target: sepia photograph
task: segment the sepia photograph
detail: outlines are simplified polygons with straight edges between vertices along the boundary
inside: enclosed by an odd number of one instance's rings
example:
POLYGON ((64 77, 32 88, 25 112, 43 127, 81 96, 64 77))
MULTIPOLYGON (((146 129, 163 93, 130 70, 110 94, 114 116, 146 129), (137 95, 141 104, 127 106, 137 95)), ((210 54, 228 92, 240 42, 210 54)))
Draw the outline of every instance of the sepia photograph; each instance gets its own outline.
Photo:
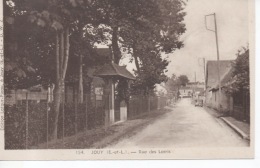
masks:
POLYGON ((0 57, 1 67, 0 83, 1 87, 1 98, 0 160, 76 160, 167 159, 242 159, 254 158, 255 140, 255 116, 254 111, 255 99, 255 45, 254 41, 255 33, 254 0, 3 0, 1 7, 0 57))

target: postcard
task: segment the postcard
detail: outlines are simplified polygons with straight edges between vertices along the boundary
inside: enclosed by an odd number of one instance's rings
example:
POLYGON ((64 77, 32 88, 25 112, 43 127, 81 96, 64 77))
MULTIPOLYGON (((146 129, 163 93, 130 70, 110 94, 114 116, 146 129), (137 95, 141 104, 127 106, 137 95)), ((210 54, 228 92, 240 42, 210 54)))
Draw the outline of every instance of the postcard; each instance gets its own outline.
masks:
POLYGON ((255 35, 254 0, 101 0, 4 0, 1 5, 0 22, 0 64, 1 68, 0 83, 1 88, 0 99, 0 160, 99 160, 188 159, 254 159, 255 141, 255 115, 254 111, 255 99, 255 35))

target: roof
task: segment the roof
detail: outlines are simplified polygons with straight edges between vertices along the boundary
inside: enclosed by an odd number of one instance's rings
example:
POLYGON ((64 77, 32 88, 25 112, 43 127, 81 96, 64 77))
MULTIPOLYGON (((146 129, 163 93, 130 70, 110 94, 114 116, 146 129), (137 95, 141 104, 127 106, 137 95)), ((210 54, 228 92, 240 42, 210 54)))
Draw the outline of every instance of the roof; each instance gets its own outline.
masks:
POLYGON ((124 67, 126 66, 120 66, 114 63, 109 63, 111 64, 106 64, 99 69, 99 70, 95 72, 95 76, 102 77, 112 77, 114 76, 121 77, 134 80, 136 78, 124 67))
MULTIPOLYGON (((221 78, 221 83, 222 87, 228 85, 230 82, 231 77, 232 79, 233 68, 230 68, 229 71, 226 72, 221 78)), ((217 90, 219 88, 219 84, 218 83, 214 85, 210 90, 217 90)))
MULTIPOLYGON (((218 84, 218 65, 217 61, 207 61, 206 74, 206 87, 209 88, 213 88, 217 86, 218 84)), ((231 67, 232 60, 221 60, 220 62, 219 60, 220 66, 220 75, 221 79, 229 72, 232 66, 231 67)))
POLYGON ((204 90, 204 88, 200 88, 196 87, 192 89, 196 92, 203 92, 204 90))
POLYGON ((183 86, 178 89, 180 90, 185 90, 186 88, 186 90, 190 89, 191 91, 192 87, 184 86, 183 86))

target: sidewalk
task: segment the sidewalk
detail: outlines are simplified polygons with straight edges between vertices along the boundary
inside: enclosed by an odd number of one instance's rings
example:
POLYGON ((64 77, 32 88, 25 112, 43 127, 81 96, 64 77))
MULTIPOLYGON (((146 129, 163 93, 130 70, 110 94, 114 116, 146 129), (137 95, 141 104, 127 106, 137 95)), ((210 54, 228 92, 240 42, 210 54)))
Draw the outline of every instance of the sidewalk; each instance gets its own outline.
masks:
POLYGON ((221 113, 216 110, 206 107, 203 108, 212 115, 217 118, 219 118, 221 119, 230 127, 240 136, 244 139, 249 140, 250 140, 250 125, 248 123, 241 121, 235 119, 235 118, 228 116, 224 116, 223 113, 221 113))
POLYGON ((240 135, 243 139, 250 140, 250 125, 247 123, 240 121, 239 121, 232 117, 221 117, 221 119, 225 122, 236 132, 240 135))

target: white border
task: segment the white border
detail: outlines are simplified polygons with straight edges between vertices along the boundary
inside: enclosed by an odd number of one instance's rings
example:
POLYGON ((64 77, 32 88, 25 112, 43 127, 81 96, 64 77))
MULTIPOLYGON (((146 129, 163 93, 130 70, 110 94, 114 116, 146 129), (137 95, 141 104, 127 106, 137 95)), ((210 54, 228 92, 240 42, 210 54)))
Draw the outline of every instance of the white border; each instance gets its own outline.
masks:
MULTIPOLYGON (((63 168, 75 166, 80 167, 97 167, 95 166, 102 167, 106 166, 120 167, 124 166, 125 167, 130 167, 137 166, 144 167, 148 166, 157 167, 177 167, 181 166, 188 167, 228 167, 260 167, 259 148, 258 143, 256 143, 255 146, 256 152, 255 159, 251 160, 223 160, 221 161, 217 160, 189 161, 131 161, 101 161, 97 162, 97 161, 93 162, 89 161, 85 162, 82 161, 78 162, 40 162, 41 163, 39 166, 39 162, 15 162, 16 165, 6 165, 6 162, 0 162, 0 168, 7 166, 12 167, 37 167, 49 167, 49 168, 53 167, 57 168, 58 167, 65 167, 63 168)), ((256 38, 256 62, 255 77, 256 83, 255 87, 260 85, 260 68, 259 70, 260 65, 260 61, 259 57, 257 57, 260 53, 258 46, 260 46, 260 36, 259 32, 260 28, 260 0, 256 0, 256 12, 257 18, 255 19, 256 23, 256 38)), ((260 90, 256 87, 255 92, 256 99, 255 100, 255 121, 260 121, 259 115, 260 107, 259 103, 260 99, 259 100, 260 90)), ((255 142, 259 142, 260 142, 259 135, 259 122, 255 122, 255 138, 256 136, 255 142)))

